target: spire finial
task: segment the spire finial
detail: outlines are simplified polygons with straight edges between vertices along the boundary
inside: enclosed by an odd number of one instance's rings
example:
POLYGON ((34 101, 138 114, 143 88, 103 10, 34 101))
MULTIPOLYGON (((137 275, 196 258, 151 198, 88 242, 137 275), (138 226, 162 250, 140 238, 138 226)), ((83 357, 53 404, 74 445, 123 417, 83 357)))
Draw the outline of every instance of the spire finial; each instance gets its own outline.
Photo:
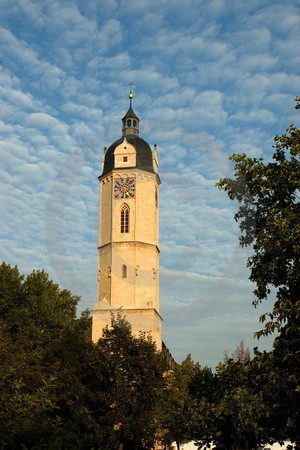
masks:
POLYGON ((135 84, 135 82, 131 81, 130 80, 128 84, 130 87, 130 92, 128 96, 130 100, 130 108, 132 105, 132 101, 133 97, 132 86, 136 85, 135 84))

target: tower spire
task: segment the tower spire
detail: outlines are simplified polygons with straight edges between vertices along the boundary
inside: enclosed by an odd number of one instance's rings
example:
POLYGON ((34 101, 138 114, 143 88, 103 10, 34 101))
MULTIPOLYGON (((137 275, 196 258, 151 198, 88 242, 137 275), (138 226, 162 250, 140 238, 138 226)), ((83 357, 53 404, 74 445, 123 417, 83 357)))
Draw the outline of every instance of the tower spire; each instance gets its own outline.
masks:
POLYGON ((139 119, 134 112, 132 108, 132 102, 133 96, 132 87, 136 84, 132 81, 131 80, 128 84, 130 87, 130 92, 128 96, 130 101, 129 109, 125 115, 122 119, 122 131, 123 135, 138 135, 139 133, 139 119))

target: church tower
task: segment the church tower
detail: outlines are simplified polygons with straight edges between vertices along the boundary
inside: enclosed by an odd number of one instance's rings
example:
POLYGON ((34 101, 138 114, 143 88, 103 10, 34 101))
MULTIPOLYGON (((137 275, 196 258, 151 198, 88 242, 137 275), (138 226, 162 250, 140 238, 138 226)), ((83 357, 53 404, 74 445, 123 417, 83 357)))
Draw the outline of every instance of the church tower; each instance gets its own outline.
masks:
POLYGON ((159 218, 158 201, 158 190, 160 182, 158 171, 158 159, 156 147, 152 150, 146 141, 139 137, 139 120, 132 108, 133 95, 131 91, 129 95, 130 103, 129 108, 122 120, 122 137, 116 141, 105 151, 101 176, 99 177, 100 185, 100 209, 98 259, 98 300, 94 307, 93 314, 92 337, 93 341, 97 341, 102 335, 102 329, 111 324, 111 313, 121 312, 132 326, 132 332, 136 337, 141 332, 149 333, 160 351, 162 347, 162 319, 159 313, 159 268, 158 223, 159 218))

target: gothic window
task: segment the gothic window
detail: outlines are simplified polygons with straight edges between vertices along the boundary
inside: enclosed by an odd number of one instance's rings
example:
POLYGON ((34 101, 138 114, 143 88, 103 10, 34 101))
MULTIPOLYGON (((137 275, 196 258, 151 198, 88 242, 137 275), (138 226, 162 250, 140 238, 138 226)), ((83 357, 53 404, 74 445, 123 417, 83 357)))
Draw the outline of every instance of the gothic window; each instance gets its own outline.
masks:
POLYGON ((121 212, 121 233, 128 233, 129 231, 129 206, 126 204, 125 203, 122 207, 121 212))
POLYGON ((127 122, 127 127, 131 127, 131 119, 128 119, 127 122))
POLYGON ((137 122, 135 121, 137 120, 133 120, 133 127, 136 127, 137 122))
POLYGON ((122 265, 122 278, 127 278, 127 267, 126 265, 122 265))

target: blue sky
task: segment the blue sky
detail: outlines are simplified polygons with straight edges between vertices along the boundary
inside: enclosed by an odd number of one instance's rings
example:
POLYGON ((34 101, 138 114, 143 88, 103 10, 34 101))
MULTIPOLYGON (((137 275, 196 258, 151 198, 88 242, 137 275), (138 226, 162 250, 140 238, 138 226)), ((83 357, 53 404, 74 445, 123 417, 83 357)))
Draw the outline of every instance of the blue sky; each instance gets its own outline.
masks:
POLYGON ((134 80, 134 109, 140 119, 140 135, 151 145, 158 144, 162 184, 160 190, 161 310, 164 320, 164 340, 178 362, 189 353, 203 365, 215 366, 222 358, 225 350, 231 353, 242 338, 249 347, 271 348, 269 341, 254 341, 251 334, 259 328, 258 315, 272 308, 267 302, 255 310, 251 304, 253 286, 249 283, 246 262, 250 250, 238 248, 238 228, 233 218, 236 206, 214 186, 218 178, 232 175, 232 166, 227 157, 233 153, 245 153, 249 156, 271 159, 274 135, 283 133, 291 121, 297 123, 294 99, 300 87, 299 12, 296 3, 282 0, 211 0, 134 0, 130 1, 102 0, 38 0, 0 0, 0 114, 1 258, 26 273, 43 267, 55 282, 81 296, 80 309, 92 308, 96 298, 98 203, 98 178, 104 148, 121 136, 121 120, 128 107, 128 81, 134 80))

